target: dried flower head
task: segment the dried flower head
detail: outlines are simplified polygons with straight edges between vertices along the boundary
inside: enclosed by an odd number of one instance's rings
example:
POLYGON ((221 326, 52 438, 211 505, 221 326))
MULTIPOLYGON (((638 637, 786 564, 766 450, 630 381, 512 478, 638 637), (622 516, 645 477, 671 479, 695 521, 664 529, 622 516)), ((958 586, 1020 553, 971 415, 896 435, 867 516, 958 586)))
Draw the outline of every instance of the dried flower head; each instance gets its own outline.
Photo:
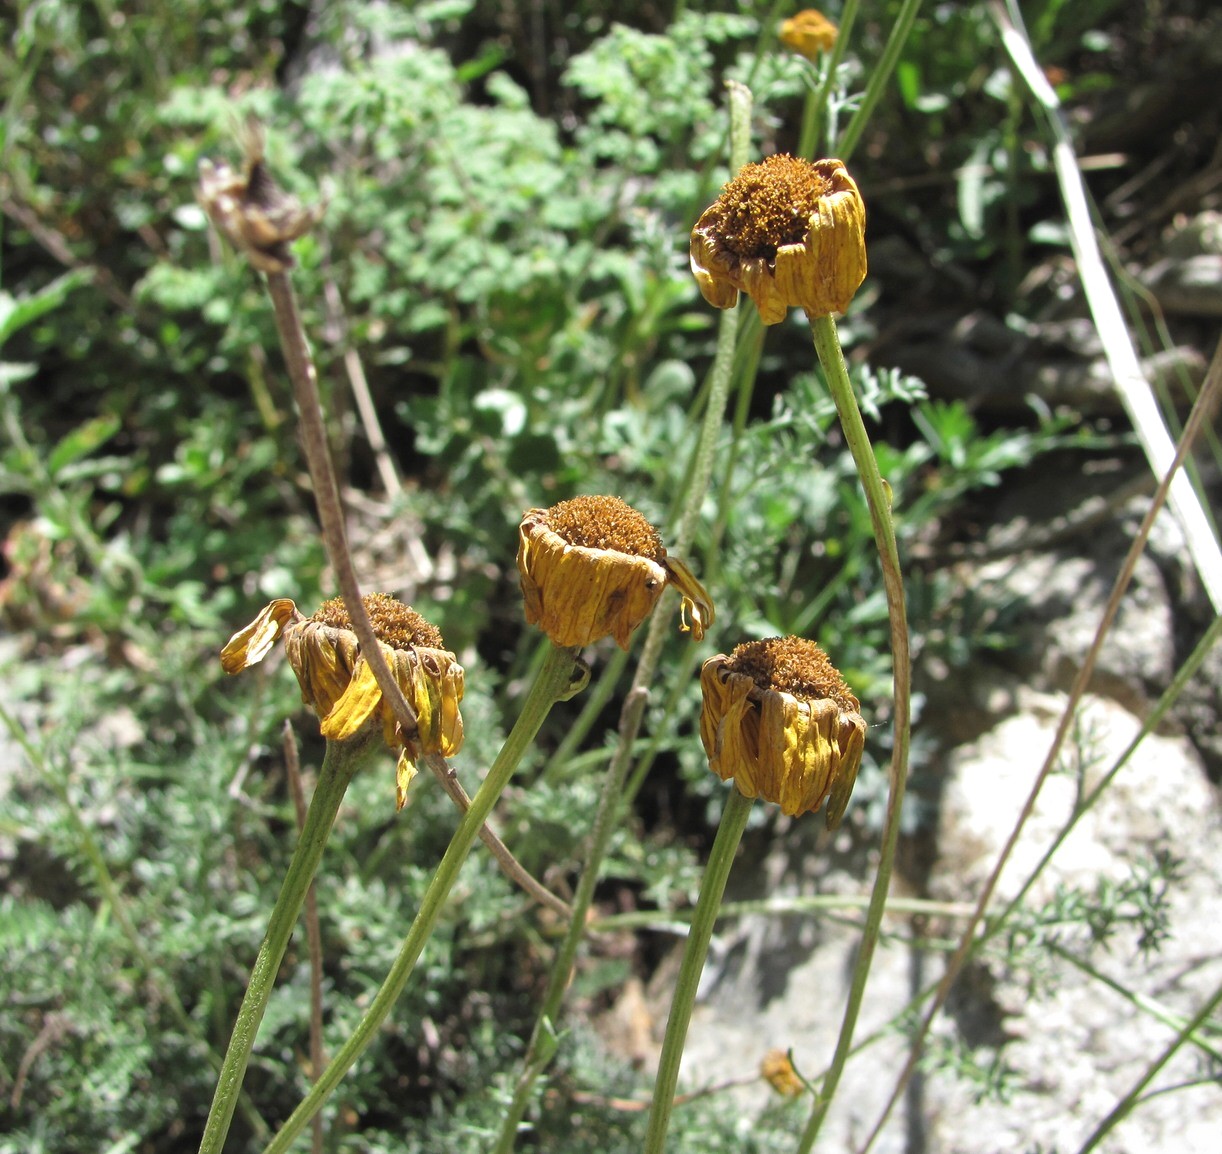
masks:
POLYGON ((462 746, 463 728, 459 707, 464 691, 464 670, 445 648, 440 632, 410 608, 387 594, 369 594, 362 599, 383 653, 399 687, 417 716, 416 732, 404 733, 389 703, 385 701, 370 667, 361 655, 359 642, 341 598, 327 600, 311 618, 304 618, 290 599, 274 599, 250 624, 235 634, 221 652, 221 664, 230 675, 261 661, 282 634, 286 653, 301 686, 303 701, 318 713, 322 736, 335 742, 362 739, 379 726, 387 747, 399 751, 396 779, 396 806, 402 809, 418 758, 424 754, 452 755, 462 746))
POLYGON ((708 594, 681 561, 668 557, 657 530, 638 512, 615 496, 581 496, 544 509, 527 510, 520 525, 517 561, 528 624, 537 624, 557 646, 580 647, 610 635, 626 651, 631 634, 653 608, 667 585, 673 583, 682 595, 681 628, 699 641, 715 616, 708 594))
POLYGON ((747 642, 735 648, 729 656, 719 654, 705 662, 700 675, 703 698, 700 732, 711 768, 723 781, 732 778, 744 796, 776 803, 789 816, 816 811, 827 800, 826 822, 829 829, 837 828, 849 800, 863 753, 866 724, 859 712, 859 703, 818 644, 795 636, 747 642))
POLYGON ((282 273, 294 264, 289 245, 312 228, 322 218, 322 206, 307 208, 274 181, 264 164, 262 132, 257 122, 249 121, 242 135, 244 161, 240 171, 223 162, 215 164, 206 159, 200 161, 198 199, 217 229, 241 252, 245 254, 257 270, 266 273, 282 273))
POLYGON ((782 22, 779 34, 781 42, 812 61, 821 53, 829 52, 834 45, 838 32, 837 25, 817 10, 805 9, 782 22))
POLYGON ((691 235, 690 264, 704 298, 716 308, 733 308, 741 290, 752 298, 765 325, 781 322, 790 306, 801 307, 812 317, 844 311, 866 275, 865 207, 856 185, 841 161, 832 159, 812 162, 782 154, 743 167, 696 223, 691 235))
POLYGON ((777 1049, 768 1052, 762 1060, 760 1070, 761 1075, 778 1094, 787 1097, 798 1097, 806 1088, 805 1084, 797 1073, 787 1052, 777 1049))

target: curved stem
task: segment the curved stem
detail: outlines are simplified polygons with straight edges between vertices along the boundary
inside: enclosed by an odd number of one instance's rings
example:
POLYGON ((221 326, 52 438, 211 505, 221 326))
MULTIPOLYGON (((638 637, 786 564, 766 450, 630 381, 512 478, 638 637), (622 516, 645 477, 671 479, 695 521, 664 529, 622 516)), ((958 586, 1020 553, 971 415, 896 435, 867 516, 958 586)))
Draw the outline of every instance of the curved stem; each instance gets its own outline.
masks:
MULTIPOLYGON (((1079 666, 1051 744, 1014 825, 978 895, 973 916, 961 933, 958 947, 949 960, 934 997, 912 1039, 908 1059, 864 1147, 867 1151, 878 1137, 890 1113, 914 1073, 933 1020, 942 1009, 969 955, 979 946, 977 933, 1001 876, 1036 805, 1036 801, 1056 763, 1081 700, 1091 682, 1102 647, 1118 613, 1120 604, 1147 542, 1157 514, 1167 500, 1173 483, 1212 405, 1212 398, 1222 386, 1222 343, 1209 375, 1185 426, 1172 464, 1153 496, 1116 577, 1093 638, 1079 666)), ((995 923, 998 927, 1013 912, 1070 830, 1107 787, 1144 736, 1156 723, 1151 715, 1119 761, 1078 805, 1068 823, 995 923)), ((1203 659, 1206 649, 1199 645, 1156 707, 1155 715, 1174 701, 1198 661, 1203 659)), ((1210 627, 1205 640, 1211 644, 1217 629, 1210 627)), ((1222 620, 1216 616, 1214 627, 1222 620)))
POLYGON ((866 496, 879 553, 887 600, 893 659, 894 731, 889 794, 880 859, 837 1046, 798 1146, 798 1154, 810 1154, 852 1047, 852 1039, 882 921, 900 830, 900 818, 907 777, 910 724, 910 660, 904 589, 888 496, 854 395, 832 316, 810 317, 813 340, 866 496))
POLYGON ((284 954, 346 789, 359 765, 375 746, 367 739, 342 742, 327 742, 324 760, 302 832, 282 884, 252 971, 222 1065, 200 1147, 200 1154, 219 1154, 227 1135, 253 1045, 284 954))
POLYGON ((644 1150, 646 1154, 662 1154, 671 1113, 683 1051, 700 977, 732 864, 754 801, 741 795, 736 785, 731 785, 716 836, 704 874, 670 1009, 654 1091, 644 1150))
POLYGON ((459 824, 423 898, 418 912, 396 959, 362 1019, 316 1083, 266 1149, 266 1154, 283 1154, 330 1095, 351 1066, 370 1043, 406 985, 425 944, 432 933, 475 838, 554 703, 570 694, 575 650, 553 646, 524 703, 518 719, 459 824))

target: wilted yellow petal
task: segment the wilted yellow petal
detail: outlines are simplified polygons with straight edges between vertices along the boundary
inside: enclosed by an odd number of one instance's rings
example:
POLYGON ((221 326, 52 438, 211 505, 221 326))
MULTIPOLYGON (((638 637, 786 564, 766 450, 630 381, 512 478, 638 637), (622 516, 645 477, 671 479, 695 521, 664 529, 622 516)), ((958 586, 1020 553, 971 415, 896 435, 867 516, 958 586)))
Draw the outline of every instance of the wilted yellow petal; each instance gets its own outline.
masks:
POLYGON ((323 737, 329 740, 345 741, 351 738, 365 725, 381 703, 382 692, 368 663, 362 658, 357 661, 348 687, 326 716, 322 718, 320 728, 323 737))
POLYGON ((750 295, 765 325, 781 322, 790 307, 801 307, 812 317, 845 310, 866 275, 865 208, 858 189, 841 161, 832 159, 810 162, 782 154, 743 167, 699 218, 691 234, 690 263, 703 297, 717 307, 730 307, 740 290, 750 295))
POLYGON ((664 566, 668 573, 670 583, 678 589, 681 595, 681 631, 692 632, 694 641, 701 641, 706 631, 715 621, 715 609, 710 596, 685 563, 676 558, 668 557, 664 566))
POLYGON ((234 674, 262 660, 280 636, 288 622, 298 616, 294 602, 289 599, 275 599, 261 611, 253 622, 235 634, 220 652, 221 664, 226 673, 234 674))
POLYGON ((712 770, 723 780, 733 779, 742 794, 778 804, 790 816, 817 810, 830 797, 825 820, 834 829, 844 814, 864 749, 865 723, 858 711, 858 703, 821 649, 815 643, 792 637, 745 643, 728 656, 718 655, 705 662, 701 671, 702 708, 699 732, 712 770))
POLYGON ((408 789, 418 772, 413 755, 409 755, 409 746, 404 746, 400 753, 396 767, 396 811, 402 810, 406 802, 408 789))

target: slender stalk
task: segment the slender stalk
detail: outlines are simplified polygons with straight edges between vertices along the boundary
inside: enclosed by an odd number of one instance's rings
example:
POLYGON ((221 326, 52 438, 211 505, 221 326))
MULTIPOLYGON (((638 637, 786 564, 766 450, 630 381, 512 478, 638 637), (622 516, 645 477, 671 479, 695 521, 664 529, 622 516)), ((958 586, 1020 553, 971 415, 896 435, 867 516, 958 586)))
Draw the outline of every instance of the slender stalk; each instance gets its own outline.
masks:
MULTIPOLYGON (((316 1077, 324 1066, 323 1033, 323 969, 321 931, 318 913, 316 883, 313 879, 307 889, 304 910, 304 921, 307 936, 310 970, 310 1023, 309 1046, 311 1075, 316 1077)), ((297 819, 299 834, 304 828, 308 811, 300 767, 298 751, 291 723, 286 719, 283 724, 282 737, 285 764, 290 791, 297 819)), ((314 1118, 312 1137, 313 1154, 322 1154, 325 1136, 322 1117, 314 1118)))
POLYGON ((1089 1154, 1115 1126, 1129 1114, 1144 1089, 1183 1044, 1202 1026, 1207 1022, 1215 1010, 1222 1002, 1222 985, 1219 985, 1191 1019, 1187 1021, 1160 1055, 1153 1060, 1143 1074, 1100 1123, 1079 1149, 1079 1154, 1089 1154))
MULTIPOLYGON (((1186 424, 1170 468, 1160 482, 1117 575, 1097 629, 1069 691, 1068 698, 1049 749, 1011 833, 977 899, 975 913, 961 933, 959 947, 949 961, 934 998, 911 1043, 909 1056, 886 1104, 863 1148, 869 1151, 915 1071, 926 1037, 970 954, 978 947, 976 930, 983 919, 1001 875, 1031 815, 1044 784, 1053 769, 1079 704, 1093 675, 1103 643, 1110 629, 1159 511, 1167 501, 1174 480, 1212 406, 1212 399, 1222 387, 1222 346, 1220 342, 1203 387, 1186 424)), ((996 925, 1011 913, 1074 824, 1103 791, 1135 747, 1134 743, 1104 780, 1083 801, 996 925)), ((1182 687, 1183 682, 1177 677, 1172 688, 1182 687)), ((1200 645, 1196 652, 1205 655, 1200 645)))
POLYGON ((418 912, 396 959, 365 1014, 322 1075, 266 1149, 266 1154, 284 1154, 375 1036, 405 987, 424 946, 434 929, 463 864, 483 824, 533 740, 553 704, 569 695, 576 651, 553 646, 524 703, 519 717, 457 828, 423 898, 418 912))
MULTIPOLYGON (((814 150, 827 122, 827 111, 831 93, 841 63, 847 51, 859 6, 858 0, 846 0, 841 16, 836 39, 825 65, 826 69, 813 104, 808 102, 801 131, 799 155, 812 159, 814 150)), ((828 138, 835 136, 834 125, 829 125, 828 138)))
POLYGON ((900 55, 914 24, 921 5, 921 0, 905 0, 896 18, 880 59, 870 70, 866 90, 858 107, 844 132, 835 142, 835 152, 839 158, 847 161, 856 147, 862 133, 889 82, 900 55))
POLYGON ((672 1109, 683 1051, 700 977, 732 864, 754 801, 743 796, 735 785, 731 785, 713 846, 707 863, 670 1010, 654 1090, 644 1149, 645 1154, 662 1154, 672 1109))
POLYGON ((907 780, 910 727, 911 674, 905 596, 888 495, 854 396, 832 316, 810 317, 813 340, 867 499, 880 559, 888 607, 893 661, 894 729, 889 794, 880 859, 836 1049, 797 1149, 800 1154, 810 1154, 852 1048, 852 1037, 881 928, 900 829, 901 811, 907 780))
MULTIPOLYGON (((586 916, 618 815, 626 805, 625 784, 641 722, 662 651, 664 619, 656 612, 651 619, 633 681, 622 707, 616 751, 603 782, 586 859, 563 942, 557 952, 547 990, 498 1139, 497 1154, 510 1154, 538 1077, 547 1068, 557 1048, 556 1022, 581 940, 586 932, 586 916)), ((717 437, 733 377, 734 352, 739 320, 737 308, 721 314, 715 358, 710 373, 708 396, 691 468, 691 480, 681 499, 674 550, 678 556, 688 551, 713 467, 717 437)), ((730 168, 735 173, 746 161, 749 141, 752 95, 745 85, 732 81, 727 83, 730 117, 730 168)))
MULTIPOLYGON (((725 903, 720 910, 722 918, 755 916, 772 917, 805 916, 818 911, 858 910, 867 907, 871 899, 868 895, 850 894, 805 894, 725 903)), ((595 918, 589 925, 590 931, 599 933, 642 928, 686 934, 693 911, 683 910, 671 912, 637 910, 595 918)), ((972 904, 934 901, 927 899, 892 897, 886 903, 885 911, 888 916, 958 918, 969 917, 975 908, 972 904)))
MULTIPOLYGON (((512 1099, 504 1117, 495 1150, 496 1154, 510 1154, 536 1080, 549 1064, 557 1049, 556 1024, 576 958, 577 952, 586 930, 585 914, 592 902, 602 860, 619 812, 618 801, 627 767, 630 763, 632 745, 620 742, 615 758, 606 775, 590 838, 590 851, 573 900, 574 915, 570 918, 565 936, 555 956, 549 981, 512 1099)), ((636 732, 647 700, 646 690, 639 688, 630 691, 621 715, 620 732, 636 732)))
MULTIPOLYGON (((1084 958, 1054 942, 1048 942, 1045 947, 1055 955, 1081 971, 1093 980, 1110 989, 1135 1008, 1172 1029, 1179 1031, 1183 1030, 1186 1020, 1183 1016, 1172 1012, 1160 1003, 1130 989, 1121 982, 1103 972, 1084 958)), ((1186 1034, 1183 1040, 1201 1051, 1201 1056, 1211 1060, 1216 1065, 1222 1065, 1222 1049, 1212 1043, 1205 1032, 1186 1034)))
MULTIPOLYGON (((317 383, 317 372, 288 274, 283 272, 266 274, 280 340, 299 413, 302 443, 313 486, 324 541, 353 630, 385 700, 389 703, 405 734, 416 732, 416 717, 391 672, 368 617, 347 543, 342 507, 330 454, 317 383)), ((480 836, 507 875, 534 898, 566 917, 569 907, 539 883, 520 864, 490 828, 481 828, 480 836)), ((442 756, 434 754, 421 758, 459 809, 466 813, 471 800, 442 756)))
POLYGON ((223 1148, 254 1042, 284 954, 352 774, 376 746, 370 740, 342 742, 329 742, 306 820, 268 924, 266 934, 257 956, 223 1062, 200 1147, 200 1154, 218 1154, 223 1148))

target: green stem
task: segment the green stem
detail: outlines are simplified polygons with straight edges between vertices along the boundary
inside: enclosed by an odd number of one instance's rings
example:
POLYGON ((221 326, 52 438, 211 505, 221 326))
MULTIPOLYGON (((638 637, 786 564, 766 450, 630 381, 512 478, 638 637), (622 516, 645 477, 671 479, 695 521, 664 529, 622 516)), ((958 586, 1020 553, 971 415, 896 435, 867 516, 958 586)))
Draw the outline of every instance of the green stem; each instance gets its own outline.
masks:
MULTIPOLYGON (((814 159, 813 153, 828 121, 827 111, 832 89, 841 63, 847 51, 859 6, 858 0, 846 0, 841 16, 836 39, 825 65, 826 70, 813 102, 808 99, 800 137, 799 156, 814 159)), ((834 135, 834 125, 829 125, 828 138, 834 135)))
POLYGON ((379 990, 359 1024, 268 1147, 265 1154, 283 1154, 317 1112, 359 1056, 366 1050, 401 994, 424 947, 432 933, 474 840, 554 703, 569 695, 576 651, 553 646, 524 703, 518 719, 459 824, 432 879, 398 955, 379 990))
POLYGON ((910 724, 911 673, 904 589, 888 495, 854 395, 832 316, 810 317, 812 337, 869 505, 881 566, 888 607, 893 660, 894 730, 889 796, 880 859, 837 1046, 797 1150, 799 1154, 810 1154, 852 1048, 852 1037, 881 928, 900 829, 900 818, 907 777, 910 724))
POLYGON ((1222 985, 1220 985, 1198 1011, 1182 1028, 1159 1056, 1152 1061, 1144 1073, 1127 1093, 1121 1099, 1080 1147, 1079 1154, 1089 1154, 1116 1125, 1131 1113, 1139 1097, 1146 1087, 1179 1049, 1197 1030, 1205 1024, 1222 1001, 1222 985))
MULTIPOLYGON (((512 1099, 503 1119, 494 1154, 510 1154, 536 1082, 552 1059, 558 1047, 556 1024, 580 945, 586 930, 586 913, 592 902, 602 860, 616 824, 624 778, 631 762, 632 744, 620 741, 611 767, 605 775, 585 866, 572 902, 573 914, 568 923, 565 936, 553 962, 550 979, 512 1099)), ((621 715, 620 732, 636 732, 648 695, 642 688, 629 692, 621 715)))
MULTIPOLYGON (((1054 942, 1048 942, 1044 948, 1117 994, 1135 1008, 1164 1025, 1177 1031, 1184 1030, 1186 1020, 1183 1016, 1172 1012, 1156 1001, 1131 989, 1100 970, 1087 959, 1054 942)), ((1201 1051, 1201 1057, 1209 1059, 1217 1066, 1222 1066, 1222 1049, 1212 1043, 1204 1033, 1184 1035, 1184 1040, 1201 1051)))
POLYGON ((564 779, 564 774, 571 771, 574 756, 591 729, 597 722, 611 698, 627 663, 628 655, 626 651, 617 648, 601 669, 598 680, 583 695, 583 703, 581 711, 568 728, 539 774, 539 780, 550 786, 560 785, 564 779))
POLYGON ((900 55, 914 24, 920 8, 921 0, 905 0, 896 18, 882 55, 879 60, 869 71, 869 80, 860 104, 844 132, 834 143, 835 153, 840 159, 847 161, 856 147, 862 133, 889 82, 900 55))
POLYGON ((252 1049, 284 954, 337 813, 353 774, 372 748, 370 741, 361 740, 327 743, 326 751, 307 817, 268 924, 266 935, 257 956, 222 1065, 200 1147, 200 1154, 219 1154, 224 1144, 252 1049))
POLYGON ((672 1109, 682 1055, 700 978, 727 881, 753 802, 731 785, 716 836, 705 870, 670 1009, 654 1091, 644 1150, 646 1154, 662 1154, 672 1109))
MULTIPOLYGON (((554 961, 548 987, 498 1139, 496 1154, 510 1154, 536 1081, 555 1055, 558 1042, 555 1027, 578 949, 586 930, 586 917, 617 817, 627 805, 624 788, 643 714, 660 659, 666 625, 656 612, 650 621, 633 681, 622 708, 616 752, 604 779, 585 864, 572 905, 572 913, 564 938, 554 961)), ((714 463, 717 438, 733 376, 734 353, 740 310, 731 308, 720 316, 717 349, 710 375, 707 400, 690 472, 691 481, 681 497, 674 551, 677 556, 688 552, 714 463)), ((728 81, 731 173, 747 162, 752 94, 744 84, 728 81)))

